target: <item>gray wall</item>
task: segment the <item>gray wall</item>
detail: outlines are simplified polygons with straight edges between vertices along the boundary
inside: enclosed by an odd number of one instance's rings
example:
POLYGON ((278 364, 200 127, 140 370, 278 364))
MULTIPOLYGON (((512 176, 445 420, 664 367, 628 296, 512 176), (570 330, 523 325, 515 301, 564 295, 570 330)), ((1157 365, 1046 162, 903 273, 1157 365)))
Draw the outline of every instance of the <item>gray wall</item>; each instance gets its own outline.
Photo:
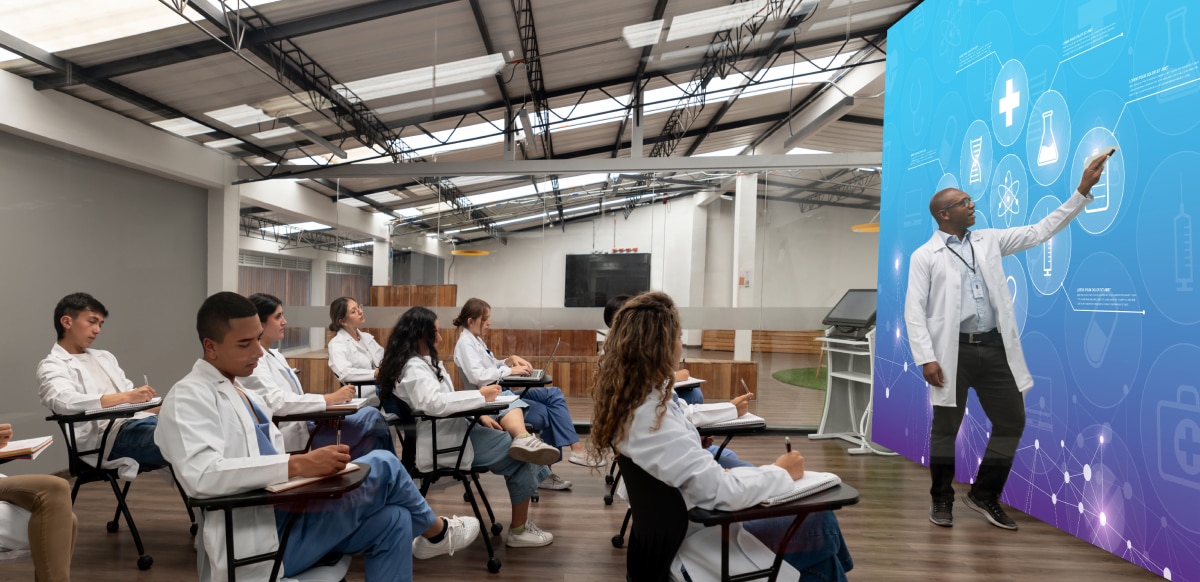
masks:
POLYGON ((392 285, 439 285, 444 284, 445 260, 435 256, 411 251, 396 252, 393 264, 392 285))
POLYGON ((66 469, 66 448, 56 425, 43 420, 49 412, 39 404, 35 371, 38 362, 48 353, 56 338, 53 326, 53 309, 60 297, 75 291, 87 291, 103 302, 111 313, 93 347, 113 351, 129 378, 140 386, 144 373, 161 395, 188 371, 200 352, 195 334, 195 312, 205 295, 207 194, 204 190, 9 135, 0 132, 0 289, 6 327, 0 358, 4 381, 0 385, 0 421, 13 423, 17 438, 54 434, 56 443, 36 461, 8 463, 0 471, 9 474, 48 472, 66 469))

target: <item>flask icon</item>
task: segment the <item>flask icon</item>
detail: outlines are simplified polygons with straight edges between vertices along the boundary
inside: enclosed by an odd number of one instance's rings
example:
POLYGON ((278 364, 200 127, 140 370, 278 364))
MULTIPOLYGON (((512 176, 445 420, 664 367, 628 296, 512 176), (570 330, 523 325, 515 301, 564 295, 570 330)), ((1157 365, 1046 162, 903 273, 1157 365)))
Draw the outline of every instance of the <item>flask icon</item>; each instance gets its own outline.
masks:
MULTIPOLYGON (((1200 84, 1187 82, 1195 79, 1197 75, 1194 58, 1189 44, 1186 29, 1186 21, 1187 5, 1170 11, 1164 16, 1167 26, 1167 35, 1166 50, 1163 67, 1171 81, 1177 89, 1163 91, 1157 96, 1160 102, 1170 101, 1194 93, 1200 88, 1200 84), (1193 68, 1184 76, 1180 76, 1179 71, 1184 71, 1189 67, 1193 68)), ((1171 87, 1162 87, 1163 90, 1171 87)))
POLYGON ((1047 110, 1042 113, 1043 125, 1042 136, 1038 152, 1037 163, 1039 167, 1050 165, 1058 161, 1059 156, 1059 152, 1054 134, 1052 125, 1053 119, 1053 110, 1047 110))
POLYGON ((1193 290, 1194 274, 1192 228, 1192 221, 1190 215, 1186 213, 1181 196, 1179 213, 1174 217, 1174 243, 1176 291, 1189 292, 1193 290))

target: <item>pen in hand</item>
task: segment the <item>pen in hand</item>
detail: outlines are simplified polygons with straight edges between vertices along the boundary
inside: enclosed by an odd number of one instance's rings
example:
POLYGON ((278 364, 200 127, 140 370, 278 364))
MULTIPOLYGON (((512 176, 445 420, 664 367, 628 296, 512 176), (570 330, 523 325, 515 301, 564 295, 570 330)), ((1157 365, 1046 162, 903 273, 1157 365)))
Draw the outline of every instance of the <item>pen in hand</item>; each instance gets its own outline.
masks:
POLYGON ((145 373, 143 377, 144 381, 144 386, 149 386, 148 379, 148 377, 145 373))
POLYGON ((340 447, 341 443, 341 433, 340 422, 339 424, 336 433, 336 445, 340 447))
POLYGON ((739 379, 742 387, 747 395, 748 393, 749 395, 750 391, 744 379, 739 379))
POLYGON ((788 453, 792 452, 791 442, 790 441, 790 437, 786 436, 785 437, 785 444, 786 452, 788 453))

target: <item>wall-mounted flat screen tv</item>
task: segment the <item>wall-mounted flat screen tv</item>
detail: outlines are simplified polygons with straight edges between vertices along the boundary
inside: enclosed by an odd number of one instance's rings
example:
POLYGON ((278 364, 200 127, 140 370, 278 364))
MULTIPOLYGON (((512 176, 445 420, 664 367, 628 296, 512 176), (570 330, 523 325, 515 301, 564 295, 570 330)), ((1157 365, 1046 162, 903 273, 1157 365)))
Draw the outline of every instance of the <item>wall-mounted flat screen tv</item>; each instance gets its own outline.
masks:
POLYGON ((630 253, 628 254, 590 254, 566 256, 564 306, 569 307, 603 307, 610 298, 623 294, 633 295, 647 291, 650 287, 650 253, 630 253))

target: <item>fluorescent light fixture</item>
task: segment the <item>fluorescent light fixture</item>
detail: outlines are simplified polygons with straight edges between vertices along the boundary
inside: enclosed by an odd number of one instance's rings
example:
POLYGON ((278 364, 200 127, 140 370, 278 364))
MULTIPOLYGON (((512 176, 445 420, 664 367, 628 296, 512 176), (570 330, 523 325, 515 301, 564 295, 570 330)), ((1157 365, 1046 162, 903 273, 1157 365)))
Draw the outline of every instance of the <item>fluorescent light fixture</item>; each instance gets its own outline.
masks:
POLYGON ((303 231, 314 231, 330 229, 333 227, 319 223, 318 222, 304 222, 291 224, 262 227, 260 230, 272 233, 278 235, 288 235, 303 231))
POLYGON ((181 117, 153 122, 150 124, 166 131, 185 137, 213 132, 213 128, 204 125, 187 118, 181 117))
POLYGON ((677 16, 673 19, 667 35, 667 41, 671 41, 701 35, 714 33, 739 26, 761 12, 768 9, 768 0, 750 0, 748 1, 677 16))
POLYGON ((372 241, 366 241, 360 242, 347 244, 343 246, 348 249, 359 248, 371 246, 375 243, 372 241))
POLYGON ((436 232, 428 232, 424 235, 428 238, 436 238, 440 235, 436 232))
POLYGON ((375 109, 376 113, 380 115, 385 115, 413 109, 428 108, 439 104, 443 105, 448 103, 487 96, 485 90, 472 90, 463 92, 417 101, 389 106, 375 109))
POLYGON ((240 127, 274 120, 274 118, 265 114, 260 110, 247 105, 243 104, 231 107, 205 112, 205 115, 232 127, 240 127))
POLYGON ((399 201, 403 199, 392 192, 379 192, 381 193, 368 194, 366 197, 378 203, 385 204, 399 201))
POLYGON ((817 154, 827 154, 832 152, 821 150, 811 149, 800 147, 798 147, 786 152, 787 155, 817 154))
POLYGON ((283 127, 254 133, 250 136, 260 140, 268 140, 276 138, 300 133, 291 127, 283 127))
POLYGON ((237 138, 227 138, 225 139, 209 141, 204 143, 205 146, 216 149, 237 145, 245 143, 243 141, 237 138))
POLYGON ((421 211, 415 208, 403 208, 392 211, 394 215, 400 218, 413 218, 418 217, 422 215, 421 211))
POLYGON ((356 198, 346 197, 338 200, 339 203, 344 204, 351 207, 363 207, 368 205, 367 203, 356 198))
POLYGON ((505 64, 503 56, 498 53, 485 56, 364 79, 335 86, 335 89, 351 92, 360 99, 365 101, 385 97, 426 90, 436 86, 441 87, 484 78, 495 75, 505 64))
POLYGON ((631 48, 638 48, 652 45, 657 43, 661 35, 661 31, 664 24, 663 19, 640 24, 630 25, 623 28, 622 36, 626 43, 631 48))
POLYGON ((495 222, 494 226, 504 226, 533 220, 546 218, 549 214, 541 213, 527 216, 503 221, 495 222))

